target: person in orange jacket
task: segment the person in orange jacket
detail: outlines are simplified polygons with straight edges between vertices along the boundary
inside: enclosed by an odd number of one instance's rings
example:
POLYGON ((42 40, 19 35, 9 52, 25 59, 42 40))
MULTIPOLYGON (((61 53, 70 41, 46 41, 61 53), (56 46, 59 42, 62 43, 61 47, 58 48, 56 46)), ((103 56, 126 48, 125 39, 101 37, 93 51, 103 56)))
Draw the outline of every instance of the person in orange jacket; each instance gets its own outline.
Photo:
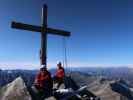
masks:
POLYGON ((54 77, 55 82, 58 83, 57 88, 59 88, 62 83, 64 83, 65 72, 63 67, 62 66, 61 62, 60 61, 57 65, 58 68, 54 77))
POLYGON ((51 95, 52 93, 53 86, 53 82, 52 79, 51 74, 47 69, 46 67, 42 67, 40 70, 40 71, 37 75, 35 79, 35 87, 37 88, 41 95, 44 95, 42 96, 47 97, 51 95))

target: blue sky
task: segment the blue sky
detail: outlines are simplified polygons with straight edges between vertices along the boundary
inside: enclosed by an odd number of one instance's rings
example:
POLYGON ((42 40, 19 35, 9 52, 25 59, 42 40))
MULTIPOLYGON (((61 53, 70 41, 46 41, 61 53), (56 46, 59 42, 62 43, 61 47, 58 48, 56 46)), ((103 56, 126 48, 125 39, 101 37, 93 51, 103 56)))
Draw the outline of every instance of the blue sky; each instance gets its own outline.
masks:
MULTIPOLYGON (((67 41, 67 47, 68 65, 71 66, 113 66, 128 65, 132 65, 133 53, 133 27, 133 0, 44 0, 46 1, 40 0, 0 0, 0 66, 9 68, 38 68, 39 64, 40 35, 39 33, 19 30, 11 29, 10 25, 13 20, 29 24, 37 25, 41 25, 41 8, 43 3, 47 3, 48 7, 48 26, 50 27, 62 29, 66 30, 71 31, 71 37, 67 41)), ((48 37, 48 64, 51 68, 51 66, 56 66, 56 62, 60 60, 62 61, 63 55, 63 37, 50 35, 48 37)))

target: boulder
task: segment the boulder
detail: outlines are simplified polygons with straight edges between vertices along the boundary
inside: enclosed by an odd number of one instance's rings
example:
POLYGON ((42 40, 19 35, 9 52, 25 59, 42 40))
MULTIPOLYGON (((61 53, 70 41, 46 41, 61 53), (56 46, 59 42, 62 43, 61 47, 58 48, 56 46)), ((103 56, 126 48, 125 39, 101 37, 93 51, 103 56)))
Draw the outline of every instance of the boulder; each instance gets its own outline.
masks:
POLYGON ((24 82, 22 78, 20 77, 17 78, 12 82, 8 84, 0 89, 0 100, 32 100, 31 96, 30 95, 24 82))

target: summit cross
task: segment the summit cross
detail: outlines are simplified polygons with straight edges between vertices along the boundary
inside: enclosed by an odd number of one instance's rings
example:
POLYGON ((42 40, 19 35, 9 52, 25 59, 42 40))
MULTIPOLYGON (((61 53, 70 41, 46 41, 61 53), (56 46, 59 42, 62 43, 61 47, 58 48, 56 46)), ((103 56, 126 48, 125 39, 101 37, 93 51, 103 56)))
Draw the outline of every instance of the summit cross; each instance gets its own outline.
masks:
POLYGON ((41 42, 40 57, 40 61, 41 65, 45 66, 46 68, 47 66, 47 35, 50 34, 63 36, 68 37, 71 35, 70 32, 58 29, 56 29, 48 27, 47 22, 47 10, 48 8, 46 4, 44 4, 42 8, 42 14, 41 18, 42 16, 41 22, 41 26, 38 26, 27 24, 22 23, 13 21, 11 24, 12 29, 13 28, 25 30, 36 32, 40 32, 41 34, 41 42))

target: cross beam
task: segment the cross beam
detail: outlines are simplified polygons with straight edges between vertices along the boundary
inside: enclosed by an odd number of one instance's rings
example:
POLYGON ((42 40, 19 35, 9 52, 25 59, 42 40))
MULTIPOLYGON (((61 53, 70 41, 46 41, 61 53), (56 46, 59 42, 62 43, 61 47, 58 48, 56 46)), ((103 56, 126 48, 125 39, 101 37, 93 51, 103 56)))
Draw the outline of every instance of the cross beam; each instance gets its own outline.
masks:
MULTIPOLYGON (((20 29, 25 30, 37 32, 41 32, 41 28, 43 27, 32 25, 26 24, 15 22, 13 21, 11 25, 12 28, 20 29)), ((47 31, 47 33, 57 35, 66 36, 70 36, 70 32, 58 29, 49 28, 48 26, 47 31)))
POLYGON ((41 22, 42 20, 42 24, 41 26, 37 26, 28 24, 21 23, 13 21, 11 24, 12 29, 13 28, 25 30, 36 32, 40 32, 41 34, 41 43, 40 58, 40 62, 42 66, 43 64, 46 68, 47 64, 47 34, 58 35, 62 36, 66 36, 68 37, 70 36, 70 32, 58 29, 51 28, 47 27, 47 6, 48 5, 44 4, 42 10, 42 18, 41 22))

